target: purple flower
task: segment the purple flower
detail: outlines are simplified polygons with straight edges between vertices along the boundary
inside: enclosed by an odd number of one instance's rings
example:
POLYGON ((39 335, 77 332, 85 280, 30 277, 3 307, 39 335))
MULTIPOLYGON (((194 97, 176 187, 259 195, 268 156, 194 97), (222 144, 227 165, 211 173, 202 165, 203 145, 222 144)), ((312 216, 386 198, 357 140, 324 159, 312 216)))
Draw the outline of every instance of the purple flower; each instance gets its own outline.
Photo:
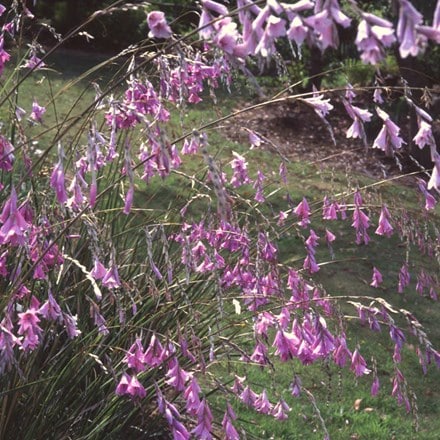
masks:
POLYGON ((6 171, 10 171, 13 169, 13 165, 15 160, 14 153, 13 155, 14 148, 12 145, 4 136, 0 135, 0 169, 6 171))
POLYGON ((61 309, 50 291, 48 293, 48 300, 39 308, 39 312, 45 319, 55 321, 62 321, 62 314, 61 309))
POLYGON ((2 74, 4 69, 5 63, 9 61, 10 57, 10 56, 4 49, 4 40, 2 35, 0 38, 0 75, 2 74))
POLYGON ((244 184, 247 184, 252 182, 248 175, 247 168, 247 163, 244 157, 233 151, 234 158, 231 162, 231 166, 233 170, 233 175, 230 182, 233 187, 236 188, 244 184))
POLYGON ((410 282, 410 274, 408 270, 408 264, 404 263, 401 268, 399 272, 398 291, 398 293, 403 293, 404 288, 408 286, 410 282))
POLYGON ((392 234, 394 230, 389 221, 391 216, 386 206, 387 205, 383 205, 380 215, 379 220, 379 224, 375 232, 376 234, 380 235, 384 235, 389 238, 392 234))
POLYGON ((51 188, 55 191, 58 202, 63 205, 67 202, 68 198, 66 191, 65 184, 64 168, 63 167, 62 159, 60 158, 53 170, 50 179, 50 184, 51 188))
POLYGON ((280 420, 285 420, 288 418, 288 414, 291 410, 291 409, 286 402, 282 399, 281 400, 277 402, 277 403, 272 410, 271 414, 275 419, 280 420))
POLYGON ((186 409, 188 413, 192 415, 196 415, 201 402, 200 401, 199 395, 201 391, 200 387, 196 379, 193 376, 190 381, 183 394, 184 398, 186 402, 186 409))
POLYGON ((380 386, 379 379, 377 375, 375 375, 372 383, 371 390, 371 396, 377 396, 377 395, 379 391, 380 386))
POLYGON ((133 398, 137 397, 142 398, 146 396, 146 391, 142 384, 139 381, 135 375, 130 376, 126 373, 124 373, 120 380, 119 384, 117 386, 115 393, 120 396, 124 395, 128 395, 133 398))
POLYGON ((298 224, 302 227, 305 228, 309 223, 310 225, 310 216, 311 212, 306 198, 304 197, 302 201, 294 208, 293 212, 300 220, 298 224))
POLYGON ((317 114, 322 118, 323 118, 334 108, 332 104, 330 104, 330 99, 324 99, 324 94, 319 94, 315 92, 313 97, 307 98, 302 98, 301 100, 312 107, 317 114))
POLYGON ((102 279, 102 285, 110 289, 115 289, 120 287, 121 286, 121 282, 120 281, 117 267, 115 263, 113 263, 110 269, 108 269, 106 273, 102 279))
POLYGON ((197 411, 197 427, 191 432, 198 438, 202 440, 211 440, 213 437, 211 433, 212 427, 212 421, 213 419, 212 414, 206 399, 203 399, 201 402, 197 411))
POLYGON ((231 440, 239 440, 240 438, 237 431, 236 430, 231 421, 236 419, 236 416, 232 408, 228 402, 227 404, 227 409, 225 412, 222 422, 222 426, 225 436, 226 439, 231 440))
POLYGON ((292 383, 291 384, 291 391, 293 396, 295 397, 299 397, 301 393, 301 387, 302 385, 299 376, 295 375, 292 383))
POLYGON ((287 31, 287 37, 291 40, 295 41, 298 47, 302 45, 302 44, 306 38, 309 31, 308 27, 304 25, 303 21, 299 15, 295 14, 294 18, 291 20, 290 25, 287 31))
POLYGON ((19 320, 18 321, 19 328, 17 333, 24 336, 22 343, 22 347, 25 351, 34 349, 38 346, 42 332, 41 326, 40 328, 38 324, 40 320, 38 316, 41 314, 39 309, 40 307, 38 300, 32 295, 31 301, 31 305, 26 311, 22 313, 18 313, 19 320))
POLYGON ((46 108, 42 106, 40 106, 36 100, 34 100, 32 106, 32 111, 30 115, 30 118, 36 122, 41 123, 42 123, 42 115, 46 112, 46 108))
POLYGON ((166 383, 171 386, 175 388, 179 392, 185 390, 185 384, 189 378, 189 374, 184 370, 180 367, 179 363, 176 358, 168 362, 171 364, 166 375, 167 378, 166 383))
POLYGON ((380 272, 376 267, 373 267, 373 271, 372 280, 370 284, 370 286, 377 288, 383 282, 383 278, 381 273, 380 272))
POLYGON ((268 398, 266 389, 263 389, 262 393, 256 398, 253 405, 256 410, 261 413, 266 414, 270 414, 272 410, 273 406, 270 402, 268 398))
POLYGON ((45 63, 39 58, 34 54, 32 54, 32 55, 26 62, 23 67, 26 68, 28 68, 32 70, 35 69, 40 69, 44 67, 45 65, 45 63))
POLYGON ((251 390, 250 386, 246 386, 241 393, 239 397, 241 401, 245 404, 249 406, 253 406, 256 399, 257 398, 257 394, 251 390))
POLYGON ((429 190, 433 188, 437 191, 440 192, 440 155, 437 153, 435 153, 434 161, 434 165, 430 179, 428 183, 427 188, 429 190))
POLYGON ((373 148, 378 148, 385 152, 388 156, 392 156, 394 152, 394 149, 400 149, 403 143, 405 143, 401 137, 399 137, 400 128, 393 122, 391 120, 389 115, 378 107, 377 106, 376 111, 380 118, 384 121, 384 125, 376 138, 373 144, 373 148))
POLYGON ((17 208, 17 197, 14 186, 11 191, 11 195, 4 205, 3 210, 0 216, 0 220, 3 224, 0 230, 0 244, 21 245, 25 243, 26 234, 30 227, 22 215, 21 210, 17 208))
POLYGON ((158 11, 151 11, 147 16, 147 23, 150 30, 148 36, 151 38, 162 38, 166 39, 171 38, 172 32, 169 26, 166 21, 164 12, 158 11))
POLYGON ((389 47, 396 41, 392 24, 388 21, 368 13, 362 13, 363 19, 359 22, 357 36, 355 42, 359 51, 361 54, 361 58, 365 63, 376 64, 384 58, 384 47, 389 47))
POLYGON ((139 338, 136 338, 136 340, 127 352, 123 360, 124 364, 125 362, 129 368, 133 369, 136 374, 145 370, 144 353, 143 347, 141 342, 139 338))
POLYGON ((365 122, 370 122, 372 115, 369 111, 365 110, 353 105, 349 102, 344 100, 344 105, 349 116, 353 119, 353 123, 347 131, 346 136, 348 138, 364 138, 365 134, 363 124, 365 122))
POLYGON ((350 369, 354 372, 357 377, 367 374, 369 374, 371 370, 370 370, 366 367, 366 363, 364 359, 360 354, 357 348, 353 353, 352 356, 351 361, 351 365, 350 369))

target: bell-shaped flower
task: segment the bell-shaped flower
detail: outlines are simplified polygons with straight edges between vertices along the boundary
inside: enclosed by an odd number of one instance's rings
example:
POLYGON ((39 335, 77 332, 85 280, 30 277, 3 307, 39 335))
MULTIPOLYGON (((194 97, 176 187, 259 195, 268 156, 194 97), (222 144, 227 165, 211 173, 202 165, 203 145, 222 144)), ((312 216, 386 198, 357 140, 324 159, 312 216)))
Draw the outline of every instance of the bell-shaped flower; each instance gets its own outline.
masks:
POLYGON ((373 267, 373 271, 372 280, 370 284, 370 286, 377 288, 383 282, 383 278, 381 273, 380 272, 376 267, 373 267))
POLYGON ((147 23, 150 30, 149 34, 148 34, 150 38, 160 38, 167 39, 171 37, 172 33, 171 29, 167 23, 164 12, 158 11, 153 11, 148 14, 147 19, 147 23))
POLYGON ((364 359, 359 352, 357 348, 353 353, 352 356, 351 361, 351 365, 350 369, 354 372, 357 377, 367 374, 368 374, 372 371, 367 368, 366 363, 364 359))
POLYGON ((4 205, 3 210, 0 216, 0 220, 3 224, 0 230, 0 244, 21 245, 25 243, 26 236, 30 226, 26 221, 19 208, 17 208, 17 196, 14 186, 11 191, 11 195, 4 205))
POLYGON ((392 236, 393 230, 394 230, 389 221, 391 217, 387 207, 384 205, 381 210, 380 216, 379 219, 379 224, 375 232, 376 234, 380 235, 384 235, 388 237, 392 236))

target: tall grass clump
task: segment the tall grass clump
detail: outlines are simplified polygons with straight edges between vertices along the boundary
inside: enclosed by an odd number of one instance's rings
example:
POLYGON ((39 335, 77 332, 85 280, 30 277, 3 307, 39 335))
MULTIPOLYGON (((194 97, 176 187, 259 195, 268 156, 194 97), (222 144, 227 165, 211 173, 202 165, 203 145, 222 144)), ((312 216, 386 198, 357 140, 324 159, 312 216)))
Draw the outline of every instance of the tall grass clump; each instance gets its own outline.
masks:
POLYGON ((420 177, 403 197, 391 180, 363 183, 354 176, 342 185, 334 175, 319 188, 307 187, 304 168, 290 162, 286 156, 257 150, 271 139, 249 129, 249 147, 228 144, 221 132, 222 123, 245 111, 270 104, 288 102, 312 108, 331 134, 332 128, 326 117, 333 108, 330 99, 340 99, 353 123, 346 135, 368 142, 364 127, 376 112, 381 128, 372 145, 397 161, 406 144, 383 102, 389 89, 382 85, 378 66, 375 85, 362 91, 372 97, 377 107, 361 108, 356 89, 349 85, 338 90, 304 91, 292 84, 256 105, 224 114, 220 107, 225 93, 238 94, 236 83, 245 80, 259 89, 256 74, 274 59, 283 66, 277 51, 278 39, 287 38, 294 62, 304 44, 322 49, 339 47, 338 29, 359 24, 356 42, 362 62, 379 66, 389 46, 398 43, 401 57, 422 55, 423 46, 440 42, 440 5, 429 25, 407 0, 401 0, 397 34, 388 20, 362 11, 354 1, 344 2, 349 11, 341 11, 338 0, 289 2, 239 0, 228 8, 219 2, 204 0, 188 12, 200 18, 198 28, 181 35, 173 35, 173 22, 144 2, 117 2, 95 13, 83 24, 62 37, 32 14, 34 3, 22 0, 0 9, 3 26, 0 41, 1 96, 0 173, 0 439, 241 438, 248 431, 263 439, 240 415, 249 410, 281 421, 293 417, 295 401, 304 397, 321 433, 328 439, 330 432, 313 389, 307 385, 307 370, 320 365, 350 374, 377 399, 390 393, 416 420, 418 403, 405 374, 405 358, 418 359, 423 374, 440 362, 440 356, 418 318, 404 303, 414 290, 427 310, 438 307, 439 226, 435 206, 440 184, 440 160, 431 130, 432 118, 407 86, 395 89, 417 115, 419 130, 413 140, 421 148, 429 148, 434 166, 427 183, 426 169, 412 174, 420 177), (65 82, 51 65, 51 56, 73 37, 86 36, 86 25, 108 13, 144 8, 149 31, 147 38, 65 82), (367 283, 333 283, 330 267, 342 271, 358 270, 367 283), (385 351, 380 364, 366 340, 376 337, 385 351), (42 27, 53 34, 54 44, 44 49, 38 41, 42 27), (288 385, 269 381, 275 371, 288 369, 288 385))

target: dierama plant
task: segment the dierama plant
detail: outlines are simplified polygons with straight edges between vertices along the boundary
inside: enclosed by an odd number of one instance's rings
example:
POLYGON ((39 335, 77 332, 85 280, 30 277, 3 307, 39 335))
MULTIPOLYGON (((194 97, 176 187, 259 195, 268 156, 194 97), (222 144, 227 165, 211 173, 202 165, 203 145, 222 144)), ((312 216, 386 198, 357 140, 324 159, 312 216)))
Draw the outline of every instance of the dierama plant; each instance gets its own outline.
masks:
MULTIPOLYGON (((45 55, 35 36, 30 49, 24 51, 23 30, 35 22, 32 2, 14 0, 9 7, 1 5, 0 70, 3 74, 1 99, 2 129, 0 136, 0 305, 0 438, 144 438, 148 433, 175 439, 240 438, 242 430, 234 409, 240 404, 281 421, 293 416, 287 399, 306 394, 316 409, 317 403, 296 372, 296 366, 330 362, 361 377, 374 371, 359 345, 346 336, 350 330, 341 305, 354 307, 359 322, 374 331, 390 333, 392 394, 409 411, 414 411, 402 369, 402 349, 408 337, 413 339, 423 372, 433 363, 440 367, 440 355, 414 315, 375 295, 386 281, 402 294, 417 277, 417 292, 436 301, 439 287, 437 275, 411 261, 412 253, 438 260, 438 228, 430 224, 440 188, 440 159, 432 132, 432 117, 411 96, 408 86, 401 90, 416 113, 419 129, 413 140, 419 148, 429 148, 434 167, 427 184, 422 178, 417 183, 423 197, 420 221, 384 202, 372 204, 368 188, 351 188, 343 193, 327 193, 320 207, 312 194, 290 195, 288 162, 282 154, 275 173, 268 167, 255 170, 246 153, 234 152, 226 160, 216 153, 209 129, 235 114, 204 124, 195 123, 188 132, 177 129, 172 116, 213 96, 217 88, 232 88, 237 74, 250 75, 249 63, 265 64, 278 55, 279 42, 286 39, 298 55, 303 47, 338 48, 340 28, 358 27, 354 42, 364 63, 377 65, 394 46, 402 57, 422 55, 427 45, 440 43, 440 1, 427 22, 408 0, 398 0, 397 30, 391 21, 362 10, 355 0, 304 0, 293 2, 238 0, 227 5, 211 0, 193 2, 200 18, 198 29, 177 36, 165 14, 146 5, 122 5, 125 9, 146 7, 147 40, 128 48, 98 68, 119 61, 121 68, 107 84, 95 84, 95 94, 85 108, 71 112, 51 126, 46 123, 62 94, 52 96, 51 103, 34 100, 29 108, 19 107, 20 90, 27 78, 41 74, 54 51, 68 39, 84 32, 82 25, 63 38, 53 32, 58 41, 45 55), (387 281, 387 268, 371 262, 371 269, 365 295, 339 295, 314 280, 324 262, 319 251, 326 243, 333 256, 341 226, 346 222, 356 246, 363 249, 373 240, 398 239, 408 249, 397 279, 387 281), (288 391, 259 388, 238 375, 237 364, 255 365, 267 371, 286 361, 292 364, 293 383, 288 391), (188 193, 166 209, 149 208, 164 195, 154 190, 156 181, 188 186, 188 193), (279 244, 292 235, 301 238, 300 261, 280 251, 279 244), (214 411, 210 395, 215 391, 224 395, 222 412, 214 411), (231 361, 229 382, 216 375, 216 368, 231 361), (272 202, 280 191, 286 194, 280 211, 275 212, 272 202), (184 171, 185 160, 203 170, 191 176, 184 171), (139 201, 151 189, 149 200, 139 201), (38 140, 42 151, 31 147, 38 140)), ((350 85, 337 91, 318 90, 295 95, 291 85, 269 103, 290 101, 312 108, 326 127, 338 93, 352 122, 346 136, 367 141, 364 127, 377 113, 382 126, 372 145, 393 158, 410 142, 384 107, 382 87, 366 88, 376 106, 369 110, 359 107, 356 88, 350 85)), ((249 130, 250 149, 268 141, 264 136, 249 130)), ((92 15, 88 21, 119 9, 121 1, 92 15)), ((380 392, 376 368, 370 382, 372 396, 380 392)), ((323 436, 329 436, 323 419, 323 436)))

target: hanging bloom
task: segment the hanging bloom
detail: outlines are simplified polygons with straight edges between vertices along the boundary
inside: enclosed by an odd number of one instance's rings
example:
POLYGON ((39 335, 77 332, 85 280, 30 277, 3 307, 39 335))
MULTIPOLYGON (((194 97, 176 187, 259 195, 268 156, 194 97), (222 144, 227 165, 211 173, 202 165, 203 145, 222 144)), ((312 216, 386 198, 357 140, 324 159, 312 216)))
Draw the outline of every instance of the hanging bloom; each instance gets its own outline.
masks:
POLYGON ((20 209, 17 208, 17 197, 14 186, 11 192, 11 195, 4 205, 3 210, 0 216, 0 220, 3 224, 0 230, 0 244, 20 245, 24 244, 27 232, 31 226, 26 221, 20 209))
POLYGON ((26 68, 28 68, 32 70, 36 69, 40 69, 44 67, 46 65, 45 64, 39 57, 38 58, 34 52, 29 59, 26 62, 23 67, 26 68))
POLYGON ((373 148, 378 148, 385 152, 389 156, 393 155, 395 149, 400 149, 403 143, 405 143, 401 137, 399 137, 400 128, 391 120, 389 115, 378 107, 376 107, 376 111, 379 116, 384 122, 384 124, 373 144, 373 148))
POLYGON ((211 433, 212 427, 212 423, 213 417, 210 408, 205 398, 201 402, 197 411, 197 426, 192 432, 196 437, 202 440, 211 440, 213 437, 211 433))
POLYGON ((185 384, 189 378, 189 374, 184 370, 180 367, 179 363, 176 358, 170 361, 171 366, 170 366, 166 375, 167 378, 166 383, 171 386, 175 388, 179 392, 185 390, 185 384))
POLYGON ((379 219, 379 223, 378 227, 375 232, 376 234, 380 235, 384 235, 388 237, 392 236, 393 230, 394 230, 389 221, 391 217, 386 205, 383 205, 381 211, 379 219))
POLYGON ((30 307, 25 311, 27 312, 18 313, 19 320, 18 321, 19 328, 17 334, 25 336, 21 345, 24 351, 33 350, 39 345, 41 335, 43 330, 39 326, 38 324, 40 321, 39 317, 40 313, 39 307, 40 305, 38 300, 32 295, 30 307))
POLYGON ((301 385, 302 387, 301 381, 299 376, 295 375, 292 383, 291 384, 291 391, 293 396, 295 397, 299 397, 301 393, 301 385))
POLYGON ((355 374, 358 377, 362 375, 368 374, 372 371, 366 367, 366 363, 364 359, 360 354, 357 348, 353 353, 351 361, 351 366, 350 368, 355 374))
POLYGON ((256 398, 253 405, 256 410, 261 413, 265 414, 269 414, 272 410, 273 406, 270 402, 268 398, 266 389, 263 389, 262 393, 256 398))
POLYGON ((287 37, 291 40, 295 41, 295 42, 299 48, 303 43, 306 38, 309 31, 308 27, 304 25, 302 18, 297 14, 295 14, 293 19, 291 20, 290 25, 287 31, 287 37))
POLYGON ((380 272, 376 267, 373 267, 373 271, 372 280, 370 284, 370 286, 377 288, 383 282, 383 278, 381 273, 380 272))
POLYGON ((39 312, 45 319, 55 321, 62 321, 62 314, 61 309, 50 291, 48 293, 48 300, 39 308, 39 312))
POLYGON ((428 183, 427 188, 429 190, 433 188, 437 191, 440 192, 440 155, 437 153, 435 153, 434 161, 434 165, 430 179, 428 183))
POLYGON ((34 100, 32 106, 32 111, 30 115, 30 118, 36 122, 41 123, 42 123, 42 117, 45 112, 46 112, 46 108, 42 106, 40 106, 36 100, 34 100))
POLYGON ((137 397, 142 398, 146 396, 146 391, 142 384, 139 381, 135 375, 130 376, 126 373, 124 373, 120 380, 119 384, 117 386, 115 393, 120 396, 124 395, 128 395, 133 398, 137 397))
POLYGON ((291 410, 291 409, 286 402, 282 399, 281 400, 277 402, 277 403, 272 410, 271 414, 275 419, 280 420, 285 420, 288 418, 288 414, 291 410))
POLYGON ((436 200, 429 192, 427 188, 427 185, 425 181, 421 179, 418 179, 418 187, 420 191, 421 191, 425 198, 425 209, 427 210, 431 210, 435 208, 436 204, 436 200))
POLYGON ((359 22, 358 31, 355 42, 358 49, 361 54, 361 58, 363 62, 373 64, 373 65, 379 63, 384 58, 385 54, 384 47, 390 47, 396 40, 392 23, 384 19, 368 13, 363 13, 362 15, 363 19, 359 22))
POLYGON ((61 156, 59 160, 53 170, 50 179, 50 184, 51 188, 55 191, 58 202, 63 205, 68 201, 68 197, 66 192, 65 183, 65 178, 63 165, 61 156))
POLYGON ((408 264, 404 263, 401 268, 399 272, 398 291, 398 293, 403 293, 404 288, 408 286, 410 282, 410 274, 408 270, 408 264))
POLYGON ((313 108, 316 113, 322 118, 323 118, 335 107, 330 103, 330 99, 324 99, 324 95, 315 92, 313 97, 307 98, 301 98, 301 100, 313 108))
POLYGON ((147 23, 150 30, 148 36, 151 38, 161 38, 166 39, 171 38, 172 32, 169 26, 166 21, 165 14, 160 11, 153 11, 148 14, 147 19, 147 23))
POLYGON ((12 145, 4 136, 0 135, 0 169, 6 171, 10 171, 13 169, 13 165, 15 160, 14 153, 13 155, 14 148, 12 145))
POLYGON ((377 375, 375 375, 372 383, 371 390, 371 396, 375 396, 377 395, 379 391, 380 385, 379 379, 377 375))
POLYGON ((344 105, 348 114, 353 120, 352 124, 347 131, 346 136, 348 138, 364 138, 365 134, 363 124, 365 122, 369 122, 373 114, 366 110, 353 105, 349 101, 344 100, 344 105))
POLYGON ((195 377, 192 377, 190 381, 183 394, 184 398, 186 402, 186 409, 188 413, 192 415, 196 415, 201 402, 199 396, 201 390, 199 385, 195 377))
POLYGON ((4 69, 5 63, 9 61, 10 57, 10 56, 4 49, 4 43, 3 34, 0 38, 0 75, 2 75, 4 69))
POLYGON ((309 223, 310 225, 310 216, 311 212, 306 198, 304 197, 302 201, 294 208, 293 213, 298 216, 299 220, 300 220, 298 224, 302 227, 305 228, 309 223))
POLYGON ((234 158, 231 162, 231 166, 233 170, 233 175, 230 182, 233 187, 236 188, 242 185, 247 184, 252 182, 248 174, 247 169, 247 162, 244 157, 233 151, 234 158))
POLYGON ((136 374, 145 370, 144 353, 143 347, 141 342, 139 338, 136 338, 135 342, 132 345, 127 352, 123 360, 124 364, 125 362, 129 368, 133 369, 136 374))
POLYGON ((225 412, 222 422, 222 426, 225 436, 226 439, 231 440, 239 440, 240 438, 237 431, 236 430, 232 423, 232 421, 236 419, 237 418, 234 411, 233 410, 229 403, 227 403, 227 409, 225 412))

